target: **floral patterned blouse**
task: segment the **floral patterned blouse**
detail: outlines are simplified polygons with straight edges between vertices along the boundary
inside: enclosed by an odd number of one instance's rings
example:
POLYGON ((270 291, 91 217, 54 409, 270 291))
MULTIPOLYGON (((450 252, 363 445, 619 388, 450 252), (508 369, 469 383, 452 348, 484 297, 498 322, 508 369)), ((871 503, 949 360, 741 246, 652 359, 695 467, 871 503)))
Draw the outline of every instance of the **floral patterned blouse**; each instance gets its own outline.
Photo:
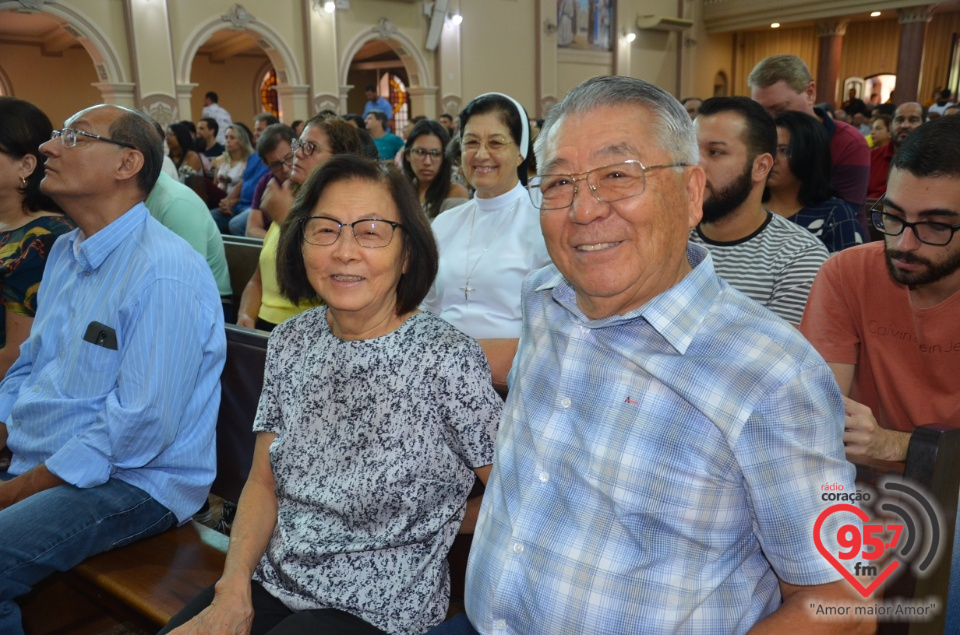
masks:
POLYGON ((493 389, 487 360, 477 343, 431 313, 416 313, 395 331, 376 339, 345 341, 333 336, 326 318, 326 306, 309 310, 278 326, 270 338, 265 375, 254 430, 279 434, 269 450, 279 506, 277 525, 254 578, 292 610, 336 608, 353 614, 389 633, 422 633, 444 619, 450 590, 446 555, 461 525, 475 467, 491 464, 502 402, 493 389))
POLYGON ((0 312, 0 349, 6 345, 6 313, 9 312, 31 318, 35 317, 37 293, 50 250, 59 236, 74 229, 72 222, 64 216, 39 216, 25 225, 10 231, 0 231, 0 302, 6 310, 0 312))

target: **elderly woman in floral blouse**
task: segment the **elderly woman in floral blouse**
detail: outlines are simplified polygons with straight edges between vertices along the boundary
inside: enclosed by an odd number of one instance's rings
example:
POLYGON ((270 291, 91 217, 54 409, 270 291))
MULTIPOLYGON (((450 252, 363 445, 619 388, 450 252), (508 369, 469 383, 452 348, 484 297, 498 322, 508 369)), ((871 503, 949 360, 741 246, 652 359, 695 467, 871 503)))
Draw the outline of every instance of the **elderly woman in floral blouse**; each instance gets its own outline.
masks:
POLYGON ((271 336, 262 395, 254 427, 258 434, 252 471, 241 496, 223 577, 176 616, 167 628, 183 624, 175 633, 423 633, 445 617, 450 580, 445 557, 463 521, 475 475, 487 481, 501 404, 492 388, 489 367, 477 343, 432 314, 417 309, 437 273, 437 251, 428 222, 409 183, 396 169, 347 155, 331 158, 310 176, 283 227, 278 254, 278 275, 282 291, 294 302, 320 295, 327 305, 311 309, 277 327, 271 336))

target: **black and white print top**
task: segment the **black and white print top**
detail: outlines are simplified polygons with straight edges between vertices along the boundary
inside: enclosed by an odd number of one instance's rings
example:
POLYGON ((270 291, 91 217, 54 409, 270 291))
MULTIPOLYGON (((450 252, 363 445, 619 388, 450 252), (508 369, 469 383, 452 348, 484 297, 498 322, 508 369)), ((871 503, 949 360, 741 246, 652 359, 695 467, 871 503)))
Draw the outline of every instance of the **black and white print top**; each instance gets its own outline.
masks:
POLYGON ((491 464, 502 402, 493 389, 487 360, 477 343, 431 313, 418 313, 385 337, 356 341, 341 340, 330 332, 325 307, 317 307, 281 324, 270 337, 264 383, 253 430, 279 434, 269 449, 279 507, 277 525, 253 578, 291 609, 339 608, 391 633, 422 633, 445 618, 449 593, 449 575, 446 556, 460 526, 475 473, 470 468, 491 464))

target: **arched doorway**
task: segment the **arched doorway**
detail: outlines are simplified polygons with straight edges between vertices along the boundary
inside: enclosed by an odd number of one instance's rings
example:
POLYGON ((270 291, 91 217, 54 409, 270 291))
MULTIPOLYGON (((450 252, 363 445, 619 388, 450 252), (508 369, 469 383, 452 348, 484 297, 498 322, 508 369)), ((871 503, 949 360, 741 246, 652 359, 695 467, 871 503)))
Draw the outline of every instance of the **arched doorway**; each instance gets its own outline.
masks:
MULTIPOLYGON (((382 18, 378 25, 358 34, 346 48, 342 58, 339 73, 342 82, 340 98, 340 112, 361 113, 366 100, 363 91, 365 85, 378 85, 386 79, 387 85, 392 85, 394 90, 403 85, 408 109, 403 112, 406 117, 422 114, 433 118, 437 113, 437 87, 425 84, 432 75, 416 44, 388 20, 382 18)), ((399 124, 396 128, 402 130, 399 124)))
POLYGON ((402 129, 411 116, 408 87, 410 83, 409 76, 400 58, 383 40, 370 40, 354 56, 347 76, 347 84, 353 86, 347 101, 347 112, 358 114, 362 113, 366 100, 364 91, 367 86, 375 86, 380 96, 387 98, 393 107, 393 126, 394 132, 402 129))
POLYGON ((230 12, 201 24, 188 36, 178 58, 176 69, 176 78, 179 109, 184 118, 189 114, 195 121, 200 115, 204 93, 211 91, 218 92, 220 104, 230 112, 234 119, 252 123, 252 118, 258 113, 271 110, 261 100, 261 93, 268 74, 272 72, 274 79, 266 89, 275 95, 277 114, 287 121, 300 118, 309 111, 306 104, 307 88, 302 85, 303 74, 299 64, 283 38, 253 16, 235 5, 230 12))
POLYGON ((135 98, 134 87, 118 62, 119 56, 107 37, 91 22, 68 6, 50 3, 43 6, 42 10, 25 12, 21 3, 8 0, 0 0, 0 59, 4 63, 0 75, 0 93, 7 95, 14 94, 37 105, 57 124, 84 107, 97 103, 113 103, 133 107, 135 98))

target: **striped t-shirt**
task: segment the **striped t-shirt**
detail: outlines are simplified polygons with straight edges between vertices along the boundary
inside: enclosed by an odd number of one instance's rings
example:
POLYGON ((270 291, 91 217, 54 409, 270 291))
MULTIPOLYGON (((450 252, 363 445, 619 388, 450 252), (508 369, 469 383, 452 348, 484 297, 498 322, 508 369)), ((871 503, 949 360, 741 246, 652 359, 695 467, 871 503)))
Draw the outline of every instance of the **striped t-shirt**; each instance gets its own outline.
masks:
POLYGON ((829 255, 822 242, 806 230, 777 215, 768 212, 768 218, 754 233, 740 240, 729 242, 717 242, 707 239, 698 227, 691 231, 690 241, 707 246, 711 254, 716 272, 732 286, 787 321, 796 324, 800 323, 811 286, 820 267, 829 255))

